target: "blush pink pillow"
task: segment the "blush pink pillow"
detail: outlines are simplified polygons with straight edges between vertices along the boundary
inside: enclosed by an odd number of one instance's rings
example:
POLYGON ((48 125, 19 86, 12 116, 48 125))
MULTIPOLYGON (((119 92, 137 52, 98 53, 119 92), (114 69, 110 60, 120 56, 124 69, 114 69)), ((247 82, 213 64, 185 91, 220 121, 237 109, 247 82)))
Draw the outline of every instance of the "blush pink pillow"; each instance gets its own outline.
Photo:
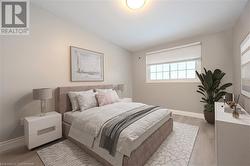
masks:
POLYGON ((116 92, 114 91, 110 91, 108 92, 100 92, 96 94, 96 98, 99 106, 102 106, 114 103, 119 101, 119 98, 116 92))

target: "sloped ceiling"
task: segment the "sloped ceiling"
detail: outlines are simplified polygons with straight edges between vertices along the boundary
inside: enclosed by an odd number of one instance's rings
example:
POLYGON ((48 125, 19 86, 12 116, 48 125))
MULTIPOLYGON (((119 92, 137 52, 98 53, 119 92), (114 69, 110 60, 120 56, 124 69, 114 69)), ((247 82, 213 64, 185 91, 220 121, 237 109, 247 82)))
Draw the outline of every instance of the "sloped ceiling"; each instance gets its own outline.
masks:
POLYGON ((132 52, 152 47, 161 43, 184 38, 202 34, 217 32, 232 27, 243 10, 248 0, 147 0, 146 6, 142 9, 134 11, 128 9, 125 4, 125 0, 34 0, 33 3, 59 16, 74 22, 83 28, 94 33, 99 36, 132 52))

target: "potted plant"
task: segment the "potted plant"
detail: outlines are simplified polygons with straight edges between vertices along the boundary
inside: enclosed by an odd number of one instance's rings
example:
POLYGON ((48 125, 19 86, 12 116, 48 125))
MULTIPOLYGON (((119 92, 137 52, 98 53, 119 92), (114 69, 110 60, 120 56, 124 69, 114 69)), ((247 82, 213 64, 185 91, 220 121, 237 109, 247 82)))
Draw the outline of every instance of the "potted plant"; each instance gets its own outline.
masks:
POLYGON ((225 75, 226 74, 219 69, 214 70, 214 72, 210 71, 212 70, 207 70, 204 68, 205 73, 198 73, 196 70, 196 73, 202 85, 198 85, 198 90, 196 91, 202 95, 201 101, 199 102, 205 103, 204 108, 204 116, 207 122, 211 124, 214 124, 215 115, 214 110, 214 103, 220 100, 227 92, 225 91, 224 90, 229 87, 232 86, 232 83, 227 83, 223 85, 221 85, 221 81, 222 79, 225 75))

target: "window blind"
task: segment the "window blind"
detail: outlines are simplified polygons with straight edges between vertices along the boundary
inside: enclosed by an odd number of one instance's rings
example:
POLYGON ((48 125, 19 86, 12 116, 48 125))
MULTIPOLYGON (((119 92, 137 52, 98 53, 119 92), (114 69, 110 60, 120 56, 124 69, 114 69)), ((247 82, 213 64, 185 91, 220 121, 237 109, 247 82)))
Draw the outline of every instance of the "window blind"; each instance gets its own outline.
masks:
POLYGON ((193 43, 176 47, 162 50, 156 51, 154 52, 150 52, 146 54, 146 64, 148 65, 153 64, 157 64, 174 62, 190 60, 195 59, 200 59, 201 57, 201 43, 199 42, 195 42, 197 43, 193 43))

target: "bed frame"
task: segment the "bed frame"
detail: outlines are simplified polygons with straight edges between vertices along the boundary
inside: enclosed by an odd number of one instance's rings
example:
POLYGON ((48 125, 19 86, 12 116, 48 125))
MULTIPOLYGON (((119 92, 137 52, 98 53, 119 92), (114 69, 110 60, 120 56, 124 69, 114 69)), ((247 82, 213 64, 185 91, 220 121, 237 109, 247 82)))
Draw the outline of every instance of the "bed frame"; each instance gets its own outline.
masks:
MULTIPOLYGON (((172 131, 173 129, 173 120, 171 117, 169 120, 164 123, 161 127, 152 134, 136 149, 131 153, 130 157, 129 157, 125 155, 123 157, 123 166, 143 166, 158 148, 161 144, 168 136, 172 131)), ((93 89, 106 89, 110 88, 114 89, 117 85, 94 85, 92 86, 84 86, 62 87, 58 87, 55 92, 56 104, 56 111, 62 114, 71 110, 71 104, 68 95, 67 95, 69 91, 83 91, 93 89)), ((92 156, 97 160, 103 164, 105 166, 113 166, 107 161, 101 157, 93 151, 88 148, 82 144, 74 140, 69 138, 71 140, 81 147, 85 152, 92 156)), ((64 137, 68 138, 68 133, 70 126, 68 123, 63 122, 63 133, 64 137)))

